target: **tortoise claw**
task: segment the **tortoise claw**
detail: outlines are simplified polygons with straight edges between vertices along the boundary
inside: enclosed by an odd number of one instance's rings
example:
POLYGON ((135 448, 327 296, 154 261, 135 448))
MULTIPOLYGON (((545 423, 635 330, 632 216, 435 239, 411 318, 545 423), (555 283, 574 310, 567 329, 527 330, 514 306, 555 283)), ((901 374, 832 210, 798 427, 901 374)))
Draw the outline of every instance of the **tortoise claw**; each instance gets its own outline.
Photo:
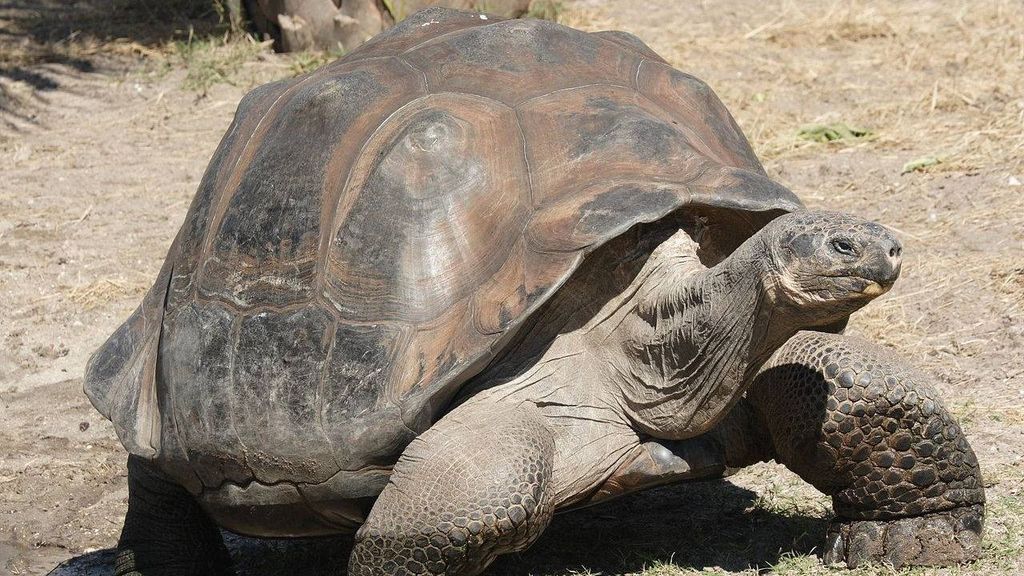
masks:
POLYGON ((918 516, 891 520, 865 520, 835 519, 829 528, 823 558, 824 564, 844 564, 851 569, 870 563, 883 563, 896 568, 910 565, 945 566, 971 561, 979 558, 984 509, 983 505, 977 504, 918 516))

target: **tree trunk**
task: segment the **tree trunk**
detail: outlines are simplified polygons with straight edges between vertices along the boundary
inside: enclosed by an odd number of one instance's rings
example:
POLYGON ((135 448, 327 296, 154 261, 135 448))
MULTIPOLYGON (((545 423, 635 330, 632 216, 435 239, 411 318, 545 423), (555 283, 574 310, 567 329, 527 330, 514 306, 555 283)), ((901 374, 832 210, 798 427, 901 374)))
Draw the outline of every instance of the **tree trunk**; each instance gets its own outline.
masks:
POLYGON ((242 4, 242 0, 223 0, 222 4, 226 10, 232 35, 238 34, 242 31, 244 20, 244 13, 242 4))
POLYGON ((392 0, 386 3, 393 11, 392 15, 397 22, 420 10, 432 6, 443 6, 460 10, 485 12, 503 17, 513 18, 521 16, 529 11, 531 0, 392 0))
MULTIPOLYGON (((466 10, 478 10, 506 17, 519 17, 529 10, 531 0, 245 0, 245 8, 254 27, 263 34, 272 37, 278 50, 286 52, 306 50, 333 50, 344 52, 354 48, 373 36, 420 9, 436 5, 466 10)), ((232 2, 228 1, 229 15, 232 2)))

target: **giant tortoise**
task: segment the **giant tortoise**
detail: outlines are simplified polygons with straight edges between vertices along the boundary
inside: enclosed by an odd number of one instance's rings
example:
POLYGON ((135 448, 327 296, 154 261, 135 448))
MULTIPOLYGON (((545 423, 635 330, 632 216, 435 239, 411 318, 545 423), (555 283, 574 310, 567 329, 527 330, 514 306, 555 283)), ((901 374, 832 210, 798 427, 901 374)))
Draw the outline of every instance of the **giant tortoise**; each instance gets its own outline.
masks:
POLYGON ((228 574, 232 569, 218 527, 251 536, 284 537, 356 532, 348 574, 470 575, 480 573, 498 555, 526 548, 543 532, 554 512, 673 482, 724 476, 746 465, 775 459, 833 498, 835 514, 824 549, 826 561, 948 565, 978 555, 984 497, 977 461, 961 430, 924 380, 884 348, 841 335, 849 315, 892 286, 900 271, 901 243, 883 226, 840 213, 807 211, 789 190, 768 178, 734 121, 706 84, 674 69, 634 36, 620 32, 585 33, 545 21, 510 20, 429 8, 319 71, 256 88, 245 97, 213 158, 159 276, 140 307, 90 359, 84 386, 94 405, 110 419, 128 452, 129 504, 116 560, 116 574, 228 574))

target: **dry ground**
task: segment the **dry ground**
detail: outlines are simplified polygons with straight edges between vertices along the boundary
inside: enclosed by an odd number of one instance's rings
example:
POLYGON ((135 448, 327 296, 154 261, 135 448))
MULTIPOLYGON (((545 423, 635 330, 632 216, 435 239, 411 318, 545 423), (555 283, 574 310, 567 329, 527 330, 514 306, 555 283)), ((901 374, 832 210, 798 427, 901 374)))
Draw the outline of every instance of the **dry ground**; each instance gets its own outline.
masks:
MULTIPOLYGON (((1024 466, 1024 58, 1024 6, 1017 0, 911 0, 882 2, 750 0, 661 2, 587 0, 569 4, 561 19, 587 29, 617 28, 632 31, 680 68, 709 81, 732 111, 773 175, 814 206, 850 210, 894 226, 906 244, 903 277, 893 292, 854 317, 852 331, 884 343, 931 372, 951 409, 959 416, 983 465, 990 503, 984 559, 970 566, 912 573, 1024 574, 1024 466), (868 136, 823 143, 798 137, 801 126, 838 124, 868 131, 868 136), (923 170, 903 173, 906 164, 922 160, 923 170)), ((110 426, 93 411, 79 389, 86 357, 133 309, 154 276, 212 152, 241 95, 252 85, 317 64, 315 56, 270 56, 254 43, 211 41, 202 29, 188 45, 188 20, 167 25, 161 14, 135 10, 113 17, 92 9, 112 2, 0 2, 0 574, 39 574, 72 555, 114 544, 127 498, 122 453, 110 426)), ((722 482, 663 489, 560 518, 530 552, 498 562, 495 574, 638 573, 663 576, 697 572, 809 574, 833 573, 814 556, 827 522, 828 502, 779 466, 765 464, 722 482)), ((327 566, 345 556, 345 539, 315 543, 306 555, 327 566)), ((272 560, 281 556, 281 546, 241 542, 272 560)), ((891 574, 880 566, 857 574, 891 574)))

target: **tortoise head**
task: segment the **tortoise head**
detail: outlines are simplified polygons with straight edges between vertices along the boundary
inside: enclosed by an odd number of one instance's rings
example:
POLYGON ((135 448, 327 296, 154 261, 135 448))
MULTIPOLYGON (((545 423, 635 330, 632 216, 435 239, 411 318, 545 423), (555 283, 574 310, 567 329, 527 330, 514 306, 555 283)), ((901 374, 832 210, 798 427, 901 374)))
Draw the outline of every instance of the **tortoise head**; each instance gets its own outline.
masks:
POLYGON ((779 304, 790 303, 812 315, 824 324, 846 316, 891 288, 900 273, 902 246, 890 230, 876 223, 843 213, 807 211, 785 215, 772 221, 763 230, 772 269, 769 278, 772 295, 779 304))

